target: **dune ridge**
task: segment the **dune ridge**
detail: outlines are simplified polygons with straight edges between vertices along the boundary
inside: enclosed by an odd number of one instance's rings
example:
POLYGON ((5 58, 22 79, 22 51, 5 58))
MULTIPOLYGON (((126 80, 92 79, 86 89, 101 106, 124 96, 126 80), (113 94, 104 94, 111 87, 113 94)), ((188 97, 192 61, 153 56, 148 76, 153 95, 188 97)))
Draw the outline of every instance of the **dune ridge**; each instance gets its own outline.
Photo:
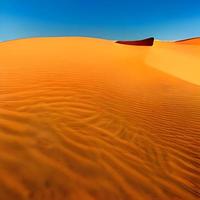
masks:
POLYGON ((185 44, 198 45, 200 45, 200 37, 194 37, 196 38, 192 38, 180 40, 176 41, 176 43, 185 44))
MULTIPOLYGON (((197 45, 189 48, 183 44, 176 47, 176 43, 157 42, 153 47, 121 45, 111 41, 87 38, 62 38, 36 38, 12 41, 0 43, 0 199, 13 200, 61 200, 65 199, 74 200, 78 199, 89 200, 173 200, 196 200, 200 198, 199 187, 200 179, 199 175, 200 103, 200 87, 197 82, 198 77, 192 79, 185 74, 178 73, 182 64, 183 52, 187 47, 187 59, 197 66, 199 57, 197 45), (176 70, 167 71, 162 67, 169 64, 166 57, 173 58, 170 63, 176 70), (174 48, 179 48, 175 52, 174 48)), ((186 62, 184 68, 189 69, 186 62)))

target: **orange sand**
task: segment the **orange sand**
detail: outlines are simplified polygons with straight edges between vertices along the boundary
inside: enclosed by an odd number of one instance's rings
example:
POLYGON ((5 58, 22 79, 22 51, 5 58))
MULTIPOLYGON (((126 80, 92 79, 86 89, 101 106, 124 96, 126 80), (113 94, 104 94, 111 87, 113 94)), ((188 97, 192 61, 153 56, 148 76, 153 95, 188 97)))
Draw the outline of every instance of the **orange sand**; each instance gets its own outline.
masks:
POLYGON ((85 38, 39 38, 37 39, 27 39, 4 42, 0 43, 0 200, 136 200, 197 200, 200 196, 200 178, 199 174, 200 158, 200 45, 193 44, 190 40, 190 45, 183 43, 173 43, 156 41, 154 47, 132 46, 124 45, 105 40, 85 38))
POLYGON ((177 43, 186 44, 196 45, 200 45, 200 37, 198 37, 194 38, 188 39, 176 41, 177 43))

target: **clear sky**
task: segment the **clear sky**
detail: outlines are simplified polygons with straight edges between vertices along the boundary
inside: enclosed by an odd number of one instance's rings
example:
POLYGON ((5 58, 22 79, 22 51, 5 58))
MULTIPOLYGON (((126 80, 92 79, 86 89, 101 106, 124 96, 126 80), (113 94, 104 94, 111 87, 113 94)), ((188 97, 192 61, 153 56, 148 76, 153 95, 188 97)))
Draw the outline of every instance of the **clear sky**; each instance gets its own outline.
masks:
POLYGON ((104 38, 113 40, 117 39, 121 40, 136 39, 153 36, 158 39, 169 40, 181 39, 191 37, 195 37, 200 36, 200 0, 0 0, 0 41, 28 37, 59 36, 83 36, 104 38))

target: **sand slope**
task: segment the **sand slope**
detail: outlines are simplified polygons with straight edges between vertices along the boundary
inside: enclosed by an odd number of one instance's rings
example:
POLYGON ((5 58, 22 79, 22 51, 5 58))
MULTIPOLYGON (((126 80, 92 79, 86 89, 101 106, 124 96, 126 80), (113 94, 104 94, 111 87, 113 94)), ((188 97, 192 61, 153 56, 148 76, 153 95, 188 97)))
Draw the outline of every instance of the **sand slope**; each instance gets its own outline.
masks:
POLYGON ((180 44, 185 44, 196 45, 200 45, 200 37, 195 37, 197 38, 192 38, 183 40, 175 41, 180 44))
POLYGON ((190 45, 158 42, 152 47, 132 46, 117 44, 111 41, 86 38, 39 38, 12 41, 0 43, 0 199, 5 200, 78 200, 106 200, 197 200, 200 196, 199 190, 200 182, 199 170, 200 120, 200 78, 198 73, 199 59, 199 45, 190 45))
POLYGON ((193 39, 189 40, 191 45, 185 44, 186 41, 184 42, 175 43, 171 42, 156 42, 154 46, 151 50, 151 53, 149 53, 146 59, 146 63, 151 66, 163 71, 169 74, 179 78, 195 84, 200 85, 200 45, 196 45, 198 40, 197 39, 191 40, 193 39))

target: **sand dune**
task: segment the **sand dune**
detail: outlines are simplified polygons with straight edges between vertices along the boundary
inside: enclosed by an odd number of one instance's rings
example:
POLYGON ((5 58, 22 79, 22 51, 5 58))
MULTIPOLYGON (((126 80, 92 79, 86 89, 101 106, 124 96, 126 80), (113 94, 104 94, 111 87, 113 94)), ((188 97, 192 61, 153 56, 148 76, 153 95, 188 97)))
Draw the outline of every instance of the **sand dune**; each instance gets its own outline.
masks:
MULTIPOLYGON (((149 65, 167 73, 176 77, 184 80, 194 84, 200 85, 200 57, 199 59, 200 51, 200 45, 188 45, 186 41, 184 42, 177 43, 169 42, 158 42, 160 41, 153 43, 155 44, 153 48, 151 48, 151 52, 147 55, 145 62, 149 65)), ((198 40, 194 39, 195 40, 191 39, 189 44, 197 44, 198 40)))
POLYGON ((176 41, 177 43, 186 44, 196 45, 200 45, 200 37, 197 37, 195 38, 186 39, 182 40, 176 41))
POLYGON ((168 200, 196 200, 200 198, 199 154, 200 136, 200 96, 199 55, 199 46, 173 43, 156 42, 154 47, 121 45, 111 41, 87 38, 35 38, 4 42, 0 43, 0 199, 5 200, 78 200, 168 200))
POLYGON ((142 40, 126 41, 116 41, 116 43, 128 45, 132 45, 143 46, 152 46, 154 42, 154 38, 152 36, 151 38, 147 38, 142 40))

